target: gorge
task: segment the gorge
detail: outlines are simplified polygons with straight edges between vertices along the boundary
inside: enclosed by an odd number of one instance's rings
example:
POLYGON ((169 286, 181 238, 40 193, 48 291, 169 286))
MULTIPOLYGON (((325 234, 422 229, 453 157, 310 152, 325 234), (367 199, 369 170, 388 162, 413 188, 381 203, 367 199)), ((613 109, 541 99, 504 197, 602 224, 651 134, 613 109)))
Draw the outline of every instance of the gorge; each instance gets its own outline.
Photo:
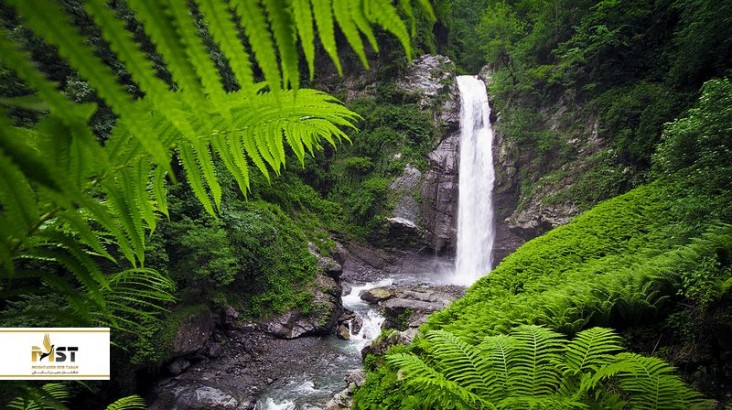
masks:
MULTIPOLYGON (((0 408, 314 410, 530 408, 583 408, 728 409, 732 404, 732 64, 732 3, 713 0, 636 1, 340 0, 46 1, 3 0, 0 6, 0 288, 0 328, 110 327, 110 380, 79 383, 66 378, 40 383, 1 375, 0 408)), ((29 356, 23 348, 4 350, 20 360, 29 356)))
MULTIPOLYGON (((245 351, 263 350, 243 356, 245 360, 211 357, 199 362, 172 378, 163 380, 156 389, 151 409, 185 409, 203 406, 214 408, 253 408, 259 410, 287 410, 325 408, 330 410, 348 408, 354 388, 362 384, 361 361, 367 354, 382 352, 391 345, 409 343, 428 314, 444 307, 452 300, 462 295, 463 289, 491 270, 491 253, 478 250, 492 247, 493 238, 492 187, 493 183, 492 142, 493 135, 485 83, 474 76, 457 76, 431 69, 437 78, 448 75, 452 82, 431 98, 459 101, 453 108, 459 115, 459 132, 447 136, 457 141, 455 163, 461 167, 454 170, 458 183, 449 187, 459 192, 447 206, 456 210, 457 218, 452 219, 456 255, 419 255, 416 250, 388 251, 383 262, 369 255, 375 251, 354 247, 338 258, 344 270, 335 276, 342 290, 342 305, 348 319, 339 320, 338 335, 308 336, 307 332, 292 338, 293 330, 276 330, 276 335, 290 340, 272 341, 272 347, 255 335, 258 328, 272 334, 273 325, 267 323, 257 324, 250 330, 232 328, 221 335, 221 341, 245 336, 245 351), (382 326, 392 332, 392 338, 381 340, 375 347, 368 346, 381 334, 382 326), (292 358, 270 352, 272 348, 286 352, 299 352, 292 358), (227 374, 235 374, 235 380, 225 381, 227 374), (247 364, 247 361, 263 363, 259 365, 247 364)), ((309 319, 303 317, 303 324, 292 322, 284 325, 294 330, 306 327, 309 319)), ((427 56, 427 67, 434 61, 449 61, 440 56, 427 56)), ((417 62, 412 70, 424 70, 424 66, 417 62)), ((421 84, 430 87, 430 80, 423 78, 421 84)), ((418 211, 411 219, 423 220, 418 211)), ((339 262, 323 262, 323 266, 330 266, 339 262)), ((412 187, 418 189, 424 184, 416 183, 412 187)))

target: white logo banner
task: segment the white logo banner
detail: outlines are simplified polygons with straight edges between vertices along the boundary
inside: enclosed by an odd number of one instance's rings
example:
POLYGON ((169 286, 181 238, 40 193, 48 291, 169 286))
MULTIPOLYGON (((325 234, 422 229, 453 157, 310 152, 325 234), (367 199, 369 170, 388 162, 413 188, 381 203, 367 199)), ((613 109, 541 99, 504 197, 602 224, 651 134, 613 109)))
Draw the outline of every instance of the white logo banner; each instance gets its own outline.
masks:
POLYGON ((110 380, 110 328, 0 328, 0 379, 29 380, 110 380))

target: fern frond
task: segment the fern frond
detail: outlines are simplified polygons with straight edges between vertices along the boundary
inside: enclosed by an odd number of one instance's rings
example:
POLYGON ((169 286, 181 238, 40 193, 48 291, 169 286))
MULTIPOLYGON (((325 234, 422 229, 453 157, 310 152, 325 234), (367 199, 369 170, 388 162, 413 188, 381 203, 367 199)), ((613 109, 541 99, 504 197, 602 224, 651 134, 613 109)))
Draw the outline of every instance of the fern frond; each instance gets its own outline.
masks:
POLYGON ((196 155, 193 148, 186 144, 182 144, 178 149, 179 156, 181 165, 182 165, 186 174, 188 182, 192 189, 194 194, 201 202, 207 212, 213 216, 215 213, 212 204, 204 185, 198 165, 196 161, 196 155))
MULTIPOLYGON (((188 61, 194 72, 197 77, 196 83, 200 83, 203 87, 204 92, 212 102, 218 104, 225 92, 224 92, 219 72, 216 68, 201 38, 197 32, 197 26, 187 1, 179 0, 166 0, 170 3, 168 10, 176 24, 174 26, 188 61)), ((199 118, 205 122, 210 116, 204 115, 199 118)))
POLYGON ((98 315, 98 319, 103 323, 112 327, 128 332, 135 332, 139 327, 142 319, 157 320, 157 314, 166 310, 164 305, 175 300, 172 293, 175 288, 174 283, 168 278, 156 271, 151 269, 138 268, 130 269, 111 275, 108 280, 109 286, 102 293, 109 306, 109 312, 105 315, 98 315))
POLYGON ((364 12, 364 2, 369 0, 354 0, 354 6, 350 8, 351 17, 358 28, 364 35, 368 39, 370 44, 374 51, 378 52, 379 49, 377 41, 370 24, 364 12))
POLYGON ((277 152, 273 149, 270 132, 271 130, 271 122, 260 122, 254 126, 253 134, 257 149, 259 154, 276 174, 279 175, 281 163, 280 158, 277 157, 277 152))
POLYGON ((366 57, 363 43, 361 39, 357 24, 353 19, 351 8, 353 8, 353 2, 349 0, 333 0, 333 10, 335 18, 341 30, 344 34, 347 40, 360 59, 365 68, 369 67, 368 61, 366 57))
POLYGON ((397 353, 387 355, 386 360, 390 365, 398 368, 403 376, 405 383, 416 387, 431 396, 442 394, 452 397, 462 405, 457 407, 466 409, 473 408, 483 408, 496 409, 491 403, 487 402, 481 397, 464 388, 459 384, 448 379, 441 373, 432 368, 425 363, 418 357, 412 354, 397 353))
POLYGON ((50 408, 55 409, 66 409, 65 402, 69 399, 70 395, 66 386, 60 383, 45 383, 40 389, 36 388, 30 388, 25 390, 22 396, 12 399, 7 405, 9 409, 18 410, 42 410, 50 408))
POLYGON ((423 10, 427 11, 428 17, 430 22, 435 22, 436 18, 434 10, 430 1, 431 0, 419 0, 419 2, 423 10))
POLYGON ((127 0, 128 5, 135 13, 138 20, 143 23, 145 32, 154 44, 157 50, 163 57, 167 64, 168 69, 171 73, 182 95, 197 97, 202 101, 202 96, 199 83, 194 69, 191 65, 185 53, 186 49, 173 23, 168 15, 169 9, 176 6, 171 5, 166 1, 159 1, 151 2, 143 0, 127 0))
POLYGON ((44 187, 56 191, 60 190, 59 184, 56 181, 56 177, 51 171, 41 152, 30 144, 29 140, 37 138, 37 134, 33 131, 12 127, 9 120, 0 111, 0 150, 10 158, 27 179, 44 187))
POLYGON ((240 19, 246 33, 248 37, 250 46, 265 77, 270 86, 270 91, 277 94, 282 87, 281 74, 279 69, 270 31, 264 11, 258 0, 234 0, 235 10, 240 19))
POLYGON ((491 363, 485 356, 481 355, 481 350, 462 341, 451 333, 443 331, 433 331, 426 334, 426 338, 433 343, 430 348, 430 354, 435 359, 446 378, 459 384, 469 391, 484 397, 490 397, 494 389, 490 386, 496 383, 496 376, 491 370, 491 363))
POLYGON ((149 183, 152 171, 149 163, 139 161, 133 169, 136 173, 130 182, 136 184, 127 189, 137 190, 136 202, 140 209, 141 215, 150 233, 156 230, 157 222, 157 216, 153 201, 151 197, 151 190, 149 187, 149 183), (145 187, 145 189, 140 189, 141 187, 145 187))
MULTIPOLYGON (((121 85, 117 83, 116 76, 109 67, 100 60, 75 27, 69 23, 65 13, 54 3, 46 3, 42 8, 33 2, 18 0, 10 0, 30 27, 52 44, 57 46, 60 54, 96 89, 99 95, 110 107, 116 114, 122 117, 133 116, 137 111, 132 102, 132 98, 121 85)), ((167 158, 167 152, 157 139, 149 138, 150 133, 144 122, 130 122, 132 132, 148 151, 157 161, 164 162, 167 158)))
POLYGON ((112 50, 125 65, 125 69, 129 72, 132 78, 149 99, 153 101, 165 118, 178 127, 179 131, 184 135, 193 136, 194 132, 192 127, 183 113, 179 103, 168 90, 168 85, 156 75, 151 62, 133 39, 132 33, 126 30, 122 21, 114 16, 112 11, 107 5, 105 0, 91 0, 85 3, 85 9, 99 26, 103 27, 102 34, 109 43, 112 50))
POLYGON ((391 0, 365 0, 367 9, 366 14, 370 21, 374 22, 381 26, 384 30, 393 34, 398 38, 407 56, 411 61, 412 50, 411 49, 411 39, 408 31, 403 21, 399 16, 396 8, 392 5, 391 0))
POLYGON ((248 52, 238 37, 237 28, 232 19, 232 14, 225 2, 218 0, 199 0, 198 3, 208 26, 209 31, 214 41, 227 57, 230 66, 242 90, 248 93, 253 89, 253 74, 248 52))
POLYGON ((299 77, 298 56, 296 46, 296 36, 291 7, 285 0, 269 0, 264 2, 270 24, 275 42, 278 48, 283 78, 282 84, 283 88, 287 89, 288 85, 295 90, 299 88, 299 77))
POLYGON ((416 20, 414 10, 412 6, 412 0, 399 0, 398 2, 399 8, 404 14, 407 18, 410 23, 410 28, 409 32, 412 37, 416 34, 416 20))
POLYGON ((156 167, 152 174, 152 191, 157 207, 157 209, 167 217, 169 217, 168 207, 167 207, 166 172, 163 167, 156 167))
POLYGON ((309 142, 310 136, 302 127, 297 127, 292 123, 285 124, 283 132, 288 143, 303 167, 305 166, 305 145, 309 142))
POLYGON ((313 24, 313 18, 310 0, 292 0, 293 15, 297 32, 300 39, 300 43, 308 65, 309 77, 312 81, 315 71, 314 65, 315 53, 315 46, 314 42, 315 38, 313 24))
POLYGON ((127 71, 147 96, 154 98, 161 103, 170 104, 172 100, 170 93, 166 92, 168 88, 167 84, 157 76, 153 68, 152 63, 134 40, 132 33, 125 29, 123 21, 115 17, 106 0, 88 0, 84 4, 85 9, 93 19, 97 25, 103 28, 102 35, 109 44, 111 49, 124 64, 127 71))
POLYGON ((147 405, 144 399, 137 395, 133 395, 121 398, 110 404, 104 409, 108 410, 120 410, 147 409, 147 405))
POLYGON ((0 148, 0 173, 2 177, 0 181, 0 222, 2 222, 4 239, 12 243, 18 243, 24 241, 30 230, 34 225, 39 215, 38 207, 34 200, 33 190, 20 170, 0 148))
POLYGON ((606 328, 596 327, 579 332, 575 337, 565 348, 565 360, 568 370, 575 374, 589 370, 593 370, 608 363, 612 357, 611 354, 616 352, 622 349, 621 342, 621 338, 613 330, 606 328))
POLYGON ((114 257, 110 254, 100 240, 96 232, 93 231, 86 219, 80 213, 75 210, 67 210, 58 214, 58 219, 60 223, 64 223, 68 225, 70 231, 75 233, 82 244, 90 248, 97 255, 101 256, 110 261, 116 261, 114 257))
POLYGON ((629 396, 628 400, 634 409, 649 410, 672 409, 708 408, 710 409, 714 407, 711 402, 703 399, 699 393, 685 385, 681 379, 675 375, 675 368, 664 361, 653 357, 646 357, 631 353, 621 353, 616 355, 614 361, 600 369, 593 379, 593 383, 610 378, 617 380, 620 388, 629 396))
MULTIPOLYGON (((228 150, 222 145, 221 149, 227 151, 227 156, 231 155, 234 164, 233 169, 239 170, 233 173, 244 195, 247 195, 249 184, 249 168, 246 159, 246 155, 242 141, 243 136, 239 133, 235 133, 227 139, 228 150)), ((265 176, 269 177, 265 172, 265 176)))
POLYGON ((512 361, 511 356, 517 342, 514 338, 506 335, 488 336, 478 345, 478 349, 485 355, 486 359, 490 364, 490 370, 493 375, 494 380, 488 399, 493 402, 498 402, 513 393, 513 386, 509 385, 512 361))
POLYGON ((216 208, 220 211, 221 205, 222 189, 215 175, 215 167, 208 144, 198 140, 194 146, 194 151, 197 157, 197 161, 203 174, 205 180, 213 197, 216 208))
POLYGON ((16 41, 12 40, 5 29, 0 29, 1 38, 0 43, 0 53, 4 65, 14 68, 18 76, 26 82, 29 86, 37 91, 39 95, 48 106, 52 112, 60 113, 73 112, 73 104, 61 92, 57 90, 56 85, 47 80, 45 75, 40 72, 37 66, 33 64, 29 53, 23 51, 16 41))
POLYGON ((511 367, 509 371, 509 383, 520 393, 525 395, 544 396, 551 395, 559 385, 561 380, 560 373, 553 363, 559 359, 559 354, 562 350, 562 344, 564 340, 562 335, 542 327, 525 325, 517 328, 511 334, 519 343, 515 345, 510 358, 511 367))
POLYGON ((241 140, 246 151, 246 153, 253 162, 258 169, 265 177, 270 182, 270 178, 267 166, 264 161, 261 155, 257 144, 255 141, 256 137, 253 131, 247 129, 241 136, 241 140))
MULTIPOLYGON (((74 273, 81 284, 85 286, 89 291, 93 293, 108 286, 107 281, 99 266, 92 257, 80 244, 74 237, 57 229, 53 229, 49 227, 40 231, 37 236, 57 246, 55 250, 47 249, 44 251, 48 255, 57 255, 56 260, 62 264, 66 265, 68 269, 74 273)), ((103 301, 92 294, 91 297, 103 305, 103 301)))
POLYGON ((119 227, 115 215, 109 213, 109 209, 101 203, 94 199, 79 195, 76 199, 80 205, 88 211, 91 218, 101 225, 106 232, 113 237, 114 241, 118 246, 119 250, 132 265, 136 264, 138 259, 135 249, 128 238, 119 227))
POLYGON ((340 76, 342 73, 342 68, 338 54, 336 44, 331 0, 310 0, 313 7, 313 12, 320 40, 326 52, 331 58, 340 76))
POLYGON ((110 208, 113 214, 117 216, 117 220, 119 225, 130 241, 133 251, 136 256, 133 266, 137 266, 137 262, 144 263, 145 237, 145 231, 143 223, 142 214, 138 204, 139 200, 140 191, 138 187, 132 187, 130 183, 125 176, 120 175, 115 178, 108 181, 104 186, 108 200, 107 204, 110 208))
MULTIPOLYGON (((41 270, 27 271, 20 270, 16 272, 18 279, 27 279, 40 280, 44 285, 49 287, 63 297, 66 306, 60 311, 50 312, 50 316, 55 316, 59 323, 72 323, 76 326, 84 325, 93 326, 91 309, 99 308, 94 301, 90 301, 85 292, 81 291, 76 283, 53 273, 41 270)), ((52 255, 48 256, 36 252, 32 253, 27 253, 19 257, 20 260, 29 260, 54 264, 59 264, 58 260, 52 255)), ((107 311, 101 312, 98 314, 105 314, 107 311)))

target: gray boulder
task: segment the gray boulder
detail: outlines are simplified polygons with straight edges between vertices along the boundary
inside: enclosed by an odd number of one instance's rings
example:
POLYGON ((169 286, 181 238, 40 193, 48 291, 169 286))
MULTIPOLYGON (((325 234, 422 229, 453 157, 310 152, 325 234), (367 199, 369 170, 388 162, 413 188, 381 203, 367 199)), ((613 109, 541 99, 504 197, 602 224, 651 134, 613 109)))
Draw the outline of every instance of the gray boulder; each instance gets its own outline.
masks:
POLYGON ((394 296, 394 295, 390 289, 383 287, 378 287, 370 289, 364 290, 359 295, 361 299, 367 302, 372 303, 377 303, 390 298, 394 296))
POLYGON ((180 325, 172 342, 172 348, 171 357, 179 357, 195 353, 203 349, 210 337, 215 325, 215 319, 213 314, 207 310, 201 310, 185 317, 180 320, 180 325))

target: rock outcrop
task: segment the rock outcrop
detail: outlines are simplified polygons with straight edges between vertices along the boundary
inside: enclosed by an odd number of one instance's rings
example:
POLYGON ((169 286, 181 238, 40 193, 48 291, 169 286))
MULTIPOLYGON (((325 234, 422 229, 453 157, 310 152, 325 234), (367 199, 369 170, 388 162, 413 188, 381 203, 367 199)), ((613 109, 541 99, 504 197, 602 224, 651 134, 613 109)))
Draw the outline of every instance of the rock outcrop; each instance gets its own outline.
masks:
POLYGON ((456 232, 458 199, 459 165, 459 132, 454 132, 444 139, 427 157, 431 168, 426 173, 422 183, 422 212, 425 230, 424 239, 425 245, 438 253, 455 250, 457 238, 456 232))
POLYGON ((311 335, 324 335, 336 333, 338 319, 343 313, 341 298, 342 290, 338 283, 342 270, 341 264, 333 258, 325 256, 319 254, 314 246, 310 243, 309 250, 317 259, 316 265, 318 269, 315 280, 310 288, 313 297, 310 308, 305 311, 297 308, 286 312, 262 325, 264 330, 268 333, 277 337, 289 339, 311 335))
POLYGON ((524 241, 540 235, 555 227, 566 224, 583 210, 573 200, 572 190, 577 182, 595 166, 596 154, 603 149, 603 142, 599 135, 599 124, 595 118, 586 114, 580 114, 580 108, 563 98, 550 109, 545 109, 539 112, 547 130, 558 136, 560 146, 566 159, 556 157, 537 161, 541 155, 525 149, 520 152, 514 143, 508 142, 504 137, 507 163, 504 169, 508 175, 515 169, 522 175, 519 183, 518 176, 508 177, 527 189, 514 196, 519 202, 511 214, 503 214, 503 221, 513 234, 524 241))
POLYGON ((365 381, 365 374, 362 369, 350 370, 344 378, 347 388, 336 394, 334 396, 325 406, 325 410, 342 410, 351 409, 353 406, 353 396, 355 389, 362 386, 365 381))
POLYGON ((193 354, 198 352, 204 348, 212 333, 215 323, 214 315, 209 310, 204 308, 186 315, 180 319, 180 324, 172 341, 172 348, 170 354, 170 358, 175 358, 193 354))
MULTIPOLYGON (((459 96, 455 79, 456 74, 454 64, 447 57, 436 55, 424 55, 413 62, 407 75, 397 84, 405 91, 419 95, 419 105, 422 109, 431 110, 434 127, 440 130, 440 135, 435 144, 435 149, 428 155, 429 169, 421 175, 418 194, 421 199, 418 217, 414 219, 404 218, 413 222, 424 229, 422 233, 422 245, 437 252, 450 251, 455 247, 455 233, 457 202, 459 147, 459 96)), ((407 200, 404 204, 408 210, 416 210, 413 203, 407 200)), ((400 179, 415 173, 407 169, 400 179)), ((398 205, 396 209, 402 212, 405 207, 398 205)))
POLYGON ((244 409, 248 407, 245 403, 241 403, 230 394, 211 386, 203 386, 196 383, 183 383, 170 380, 166 383, 161 383, 159 390, 160 394, 157 400, 149 408, 153 410, 183 410, 196 409, 227 410, 244 409))
POLYGON ((518 149, 515 142, 500 132, 494 132, 493 153, 495 176, 493 194, 495 233, 493 249, 493 265, 495 266, 504 258, 525 242, 528 238, 519 235, 511 229, 514 225, 510 224, 508 219, 514 212, 519 202, 520 191, 519 178, 519 166, 518 149))
POLYGON ((388 239, 390 243, 409 244, 418 244, 422 236, 422 229, 418 226, 421 220, 420 207, 416 199, 420 194, 420 184, 422 177, 422 173, 416 168, 410 164, 407 164, 401 175, 389 185, 389 189, 391 192, 392 200, 395 204, 390 218, 386 218, 389 224, 388 239))
POLYGON ((369 354, 382 355, 392 346, 400 344, 405 345, 410 343, 418 331, 418 327, 425 322, 429 314, 444 308, 452 301, 463 295, 464 288, 456 286, 433 286, 420 284, 412 286, 394 286, 379 288, 374 288, 361 294, 362 299, 371 303, 377 303, 381 308, 385 318, 382 328, 393 330, 384 333, 362 350, 362 358, 369 354))

